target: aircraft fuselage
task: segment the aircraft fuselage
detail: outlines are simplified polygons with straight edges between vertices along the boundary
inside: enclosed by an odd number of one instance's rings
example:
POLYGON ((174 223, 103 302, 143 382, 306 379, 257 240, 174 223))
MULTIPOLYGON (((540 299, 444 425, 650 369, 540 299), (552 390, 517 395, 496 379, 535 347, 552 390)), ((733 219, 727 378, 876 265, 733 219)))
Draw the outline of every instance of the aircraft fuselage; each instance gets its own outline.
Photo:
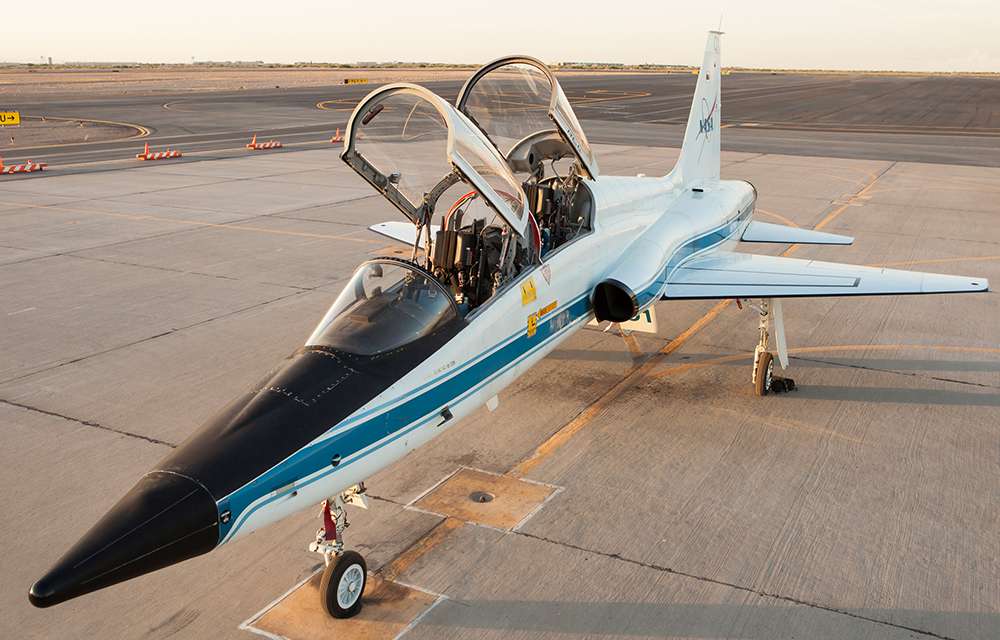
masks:
POLYGON ((604 177, 588 184, 596 202, 595 230, 546 255, 541 263, 523 273, 467 318, 465 327, 419 365, 307 445, 219 501, 220 514, 229 513, 228 522, 220 526, 219 543, 225 543, 355 485, 452 426, 501 391, 593 317, 591 296, 596 284, 612 273, 623 256, 635 251, 649 251, 657 255, 637 292, 643 309, 652 303, 669 270, 694 254, 737 240, 753 214, 753 186, 741 181, 724 181, 709 188, 714 196, 666 186, 662 178, 604 177), (471 354, 469 345, 486 345, 471 354), (329 462, 339 455, 337 467, 329 462))

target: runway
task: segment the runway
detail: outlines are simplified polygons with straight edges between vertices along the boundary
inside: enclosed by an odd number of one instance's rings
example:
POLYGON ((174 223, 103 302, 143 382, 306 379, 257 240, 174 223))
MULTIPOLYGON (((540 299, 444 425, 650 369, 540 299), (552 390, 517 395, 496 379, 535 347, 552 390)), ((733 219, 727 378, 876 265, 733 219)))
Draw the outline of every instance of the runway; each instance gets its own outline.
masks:
MULTIPOLYGON (((82 166, 0 182, 0 423, 4 433, 0 473, 5 492, 0 638, 311 638, 348 637, 427 639, 648 637, 993 639, 1000 624, 1000 437, 1000 298, 995 294, 785 301, 794 393, 757 399, 749 383, 757 313, 724 300, 659 303, 657 334, 626 334, 585 327, 503 393, 497 411, 482 410, 368 481, 371 510, 352 510, 347 545, 364 553, 375 583, 361 619, 335 622, 316 613, 315 577, 321 560, 306 549, 321 521, 307 511, 195 559, 50 609, 30 608, 28 586, 144 473, 210 416, 304 342, 361 260, 402 250, 366 227, 399 215, 344 164, 322 130, 301 131, 283 153, 251 155, 235 147, 256 113, 292 127, 280 114, 302 113, 299 128, 341 124, 347 113, 316 108, 334 91, 309 90, 301 96, 245 103, 224 121, 230 98, 200 96, 210 116, 189 133, 157 96, 112 106, 59 103, 96 119, 135 118, 155 129, 149 137, 206 136, 184 162, 126 163, 101 159, 134 146, 64 152, 82 166), (485 486, 510 512, 490 512, 460 497, 485 486)), ((744 85, 746 101, 723 97, 723 144, 757 144, 758 151, 723 151, 723 177, 749 179, 759 189, 758 219, 856 236, 852 247, 755 246, 753 250, 806 258, 987 277, 1000 284, 1000 168, 925 160, 961 156, 965 147, 944 145, 946 137, 982 143, 982 159, 992 158, 988 118, 968 124, 963 113, 912 112, 904 126, 959 127, 965 133, 860 133, 736 126, 738 114, 767 123, 763 93, 790 79, 763 75, 744 85)), ((666 173, 678 150, 641 132, 672 132, 669 94, 624 99, 635 81, 622 79, 615 99, 578 105, 592 137, 601 166, 606 174, 666 173)), ((884 126, 876 90, 867 99, 840 94, 843 85, 802 89, 836 126, 884 126), (851 123, 833 109, 860 102, 867 116, 851 123)), ((939 89, 900 82, 896 116, 939 89)), ((653 77, 681 93, 694 80, 653 77)), ((970 108, 991 101, 984 88, 970 108)))
MULTIPOLYGON (((724 105, 721 125, 728 128, 723 149, 734 151, 993 166, 1000 166, 1000 112, 982 106, 1000 103, 1000 81, 986 77, 811 75, 735 73, 723 79, 724 105)), ((175 146, 201 160, 245 156, 243 146, 252 134, 277 137, 291 150, 326 144, 337 127, 343 128, 356 102, 375 87, 368 84, 324 87, 89 98, 78 95, 47 95, 35 101, 28 95, 17 106, 26 114, 127 123, 146 129, 150 135, 132 140, 29 147, 0 145, 7 161, 44 159, 66 171, 90 171, 127 166, 144 141, 156 146, 175 146)), ((653 146, 679 146, 695 80, 691 74, 601 74, 565 73, 560 80, 593 142, 653 146)), ((436 81, 423 84, 452 101, 458 93, 461 81, 436 81)))

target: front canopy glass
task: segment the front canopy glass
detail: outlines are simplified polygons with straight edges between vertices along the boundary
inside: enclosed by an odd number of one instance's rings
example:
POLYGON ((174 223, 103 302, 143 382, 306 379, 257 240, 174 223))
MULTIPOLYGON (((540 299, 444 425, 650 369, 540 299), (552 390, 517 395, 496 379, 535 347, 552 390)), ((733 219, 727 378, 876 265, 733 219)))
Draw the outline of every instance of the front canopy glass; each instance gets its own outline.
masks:
POLYGON ((453 298, 434 277, 411 264, 396 260, 381 259, 367 262, 360 266, 307 342, 305 346, 321 346, 361 356, 369 356, 389 352, 433 335, 459 319, 453 298))
POLYGON ((527 204, 521 185, 511 172, 505 159, 481 131, 451 105, 433 93, 419 86, 401 83, 384 87, 370 94, 356 108, 348 124, 348 133, 342 158, 363 177, 381 192, 414 223, 420 224, 429 220, 437 200, 445 190, 459 182, 465 182, 475 189, 518 235, 523 235, 527 221, 527 204))

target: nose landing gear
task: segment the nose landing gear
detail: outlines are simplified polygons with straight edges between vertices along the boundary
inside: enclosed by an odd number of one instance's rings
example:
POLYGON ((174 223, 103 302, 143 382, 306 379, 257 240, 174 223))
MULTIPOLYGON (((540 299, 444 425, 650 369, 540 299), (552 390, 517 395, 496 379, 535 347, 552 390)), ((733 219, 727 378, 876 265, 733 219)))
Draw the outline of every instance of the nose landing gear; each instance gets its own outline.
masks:
MULTIPOLYGON (((781 377, 773 375, 774 361, 773 355, 768 350, 770 322, 773 314, 777 351, 782 370, 787 368, 787 351, 784 332, 782 312, 780 300, 776 299, 762 299, 759 306, 751 304, 747 301, 748 306, 755 309, 759 312, 759 340, 754 352, 752 381, 756 396, 764 396, 771 392, 777 393, 795 390, 795 383, 791 378, 781 377)), ((742 301, 737 300, 738 306, 742 308, 742 301)))
POLYGON ((366 489, 362 483, 350 488, 339 495, 329 498, 322 503, 321 515, 324 526, 318 530, 315 541, 309 545, 309 550, 323 555, 325 566, 320 584, 320 596, 322 607, 334 618, 348 618, 354 616, 361 610, 363 593, 367 582, 367 567, 364 559, 358 552, 344 549, 343 534, 348 525, 345 506, 351 504, 367 509, 367 499, 364 494, 366 489))

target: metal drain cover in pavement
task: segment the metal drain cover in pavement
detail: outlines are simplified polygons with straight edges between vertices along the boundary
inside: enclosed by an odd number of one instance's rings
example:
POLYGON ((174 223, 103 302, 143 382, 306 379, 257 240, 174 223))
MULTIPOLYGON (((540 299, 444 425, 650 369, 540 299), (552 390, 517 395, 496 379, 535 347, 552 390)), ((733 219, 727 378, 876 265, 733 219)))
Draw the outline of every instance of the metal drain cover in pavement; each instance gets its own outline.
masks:
POLYGON ((475 491, 470 494, 469 497, 473 502, 482 503, 486 503, 490 502, 494 499, 494 495, 488 492, 480 491, 475 491))

